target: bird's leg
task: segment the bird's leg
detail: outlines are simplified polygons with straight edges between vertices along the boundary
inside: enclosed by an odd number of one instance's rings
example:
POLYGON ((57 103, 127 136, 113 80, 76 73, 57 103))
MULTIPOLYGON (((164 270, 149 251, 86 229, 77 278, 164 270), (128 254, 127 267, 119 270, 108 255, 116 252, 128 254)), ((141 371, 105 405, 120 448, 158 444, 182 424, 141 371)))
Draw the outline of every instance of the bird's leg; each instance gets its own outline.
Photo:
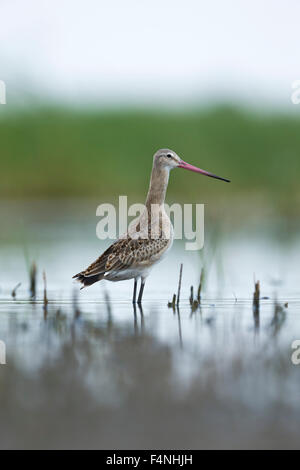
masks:
POLYGON ((142 278, 141 281, 141 285, 138 298, 138 305, 141 305, 142 299, 145 283, 145 279, 142 278))
POLYGON ((134 285, 133 296, 132 303, 135 304, 136 302, 137 285, 137 280, 135 277, 134 281, 134 285))

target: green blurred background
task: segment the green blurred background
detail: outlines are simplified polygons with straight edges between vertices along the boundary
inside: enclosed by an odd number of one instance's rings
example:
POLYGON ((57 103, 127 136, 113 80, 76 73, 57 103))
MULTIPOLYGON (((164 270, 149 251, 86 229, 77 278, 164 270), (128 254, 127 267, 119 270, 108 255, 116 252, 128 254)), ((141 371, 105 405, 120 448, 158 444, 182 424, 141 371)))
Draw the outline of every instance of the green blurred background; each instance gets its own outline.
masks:
MULTIPOLYGON (((0 198, 35 198, 40 199, 63 198, 96 198, 100 201, 125 194, 134 198, 143 199, 148 185, 152 162, 152 155, 160 147, 172 147, 184 160, 232 180, 231 185, 179 171, 174 172, 170 178, 169 197, 183 200, 212 201, 221 199, 221 205, 238 197, 236 203, 257 204, 272 204, 278 211, 293 214, 297 213, 300 199, 299 175, 300 171, 300 118, 279 114, 261 114, 224 106, 181 112, 110 111, 106 112, 39 107, 34 110, 10 113, 2 116, 0 123, 1 161, 0 186, 0 198)), ((253 211, 260 211, 259 207, 252 207, 253 211)))

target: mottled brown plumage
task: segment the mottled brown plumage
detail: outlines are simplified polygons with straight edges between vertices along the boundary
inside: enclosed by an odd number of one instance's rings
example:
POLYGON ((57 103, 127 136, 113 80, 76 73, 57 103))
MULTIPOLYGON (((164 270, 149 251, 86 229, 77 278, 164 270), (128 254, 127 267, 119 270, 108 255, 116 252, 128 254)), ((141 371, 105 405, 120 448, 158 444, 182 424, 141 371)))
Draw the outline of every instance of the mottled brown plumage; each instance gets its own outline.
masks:
MULTIPOLYGON (((131 271, 138 270, 146 266, 150 266, 156 261, 156 257, 160 255, 167 247, 170 241, 166 239, 149 240, 127 238, 118 240, 114 243, 94 262, 85 270, 73 276, 86 286, 104 278, 108 280, 118 280, 125 279, 131 271)), ((129 279, 133 276, 130 275, 129 279)))

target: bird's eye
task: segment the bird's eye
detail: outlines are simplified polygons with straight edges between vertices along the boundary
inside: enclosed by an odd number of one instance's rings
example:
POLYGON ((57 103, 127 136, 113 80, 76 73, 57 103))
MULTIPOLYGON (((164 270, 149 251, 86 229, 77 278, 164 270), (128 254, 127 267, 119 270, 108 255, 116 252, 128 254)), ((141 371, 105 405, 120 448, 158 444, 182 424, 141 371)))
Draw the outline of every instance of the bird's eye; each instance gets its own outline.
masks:
POLYGON ((172 154, 167 154, 168 159, 169 158, 172 158, 172 154))

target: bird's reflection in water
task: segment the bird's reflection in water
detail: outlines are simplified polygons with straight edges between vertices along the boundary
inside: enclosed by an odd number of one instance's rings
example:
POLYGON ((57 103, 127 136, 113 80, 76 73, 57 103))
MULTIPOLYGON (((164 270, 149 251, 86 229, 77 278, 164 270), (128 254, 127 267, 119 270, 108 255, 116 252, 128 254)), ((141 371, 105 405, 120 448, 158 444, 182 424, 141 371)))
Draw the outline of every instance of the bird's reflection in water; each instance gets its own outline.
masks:
POLYGON ((138 304, 133 304, 134 327, 134 331, 135 335, 139 335, 139 334, 143 335, 145 332, 145 326, 143 310, 142 305, 138 304), (138 315, 140 318, 140 327, 139 329, 138 320, 138 315), (137 311, 138 309, 138 313, 137 311))

